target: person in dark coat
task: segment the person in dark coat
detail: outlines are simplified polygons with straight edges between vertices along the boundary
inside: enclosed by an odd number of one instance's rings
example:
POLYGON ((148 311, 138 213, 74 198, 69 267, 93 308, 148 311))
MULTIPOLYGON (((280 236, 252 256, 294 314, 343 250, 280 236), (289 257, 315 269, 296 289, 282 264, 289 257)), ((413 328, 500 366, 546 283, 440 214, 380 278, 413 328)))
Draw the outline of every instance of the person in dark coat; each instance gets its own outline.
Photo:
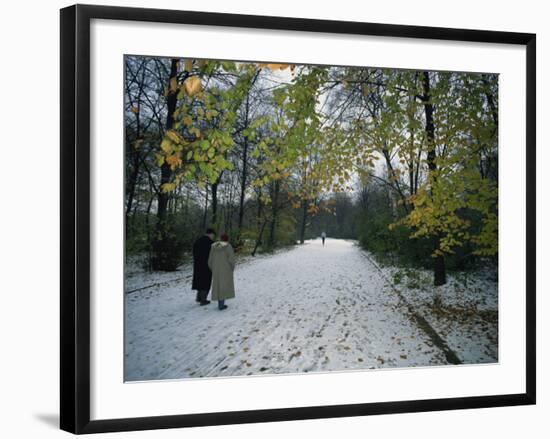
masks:
POLYGON ((207 298, 212 282, 212 273, 208 265, 208 260, 211 247, 214 241, 215 233, 212 228, 207 229, 205 234, 196 240, 193 245, 193 270, 192 289, 197 290, 196 301, 200 303, 201 306, 209 304, 211 302, 207 298))

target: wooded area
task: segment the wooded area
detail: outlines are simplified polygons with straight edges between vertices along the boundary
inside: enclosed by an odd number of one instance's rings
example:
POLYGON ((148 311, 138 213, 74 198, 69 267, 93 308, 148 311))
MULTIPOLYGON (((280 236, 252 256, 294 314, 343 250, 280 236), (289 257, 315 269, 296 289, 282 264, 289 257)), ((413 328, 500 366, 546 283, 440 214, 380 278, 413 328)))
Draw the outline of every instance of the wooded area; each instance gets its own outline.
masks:
POLYGON ((433 268, 435 286, 446 283, 446 269, 470 269, 482 259, 496 265, 498 250, 498 76, 494 74, 421 71, 355 67, 252 63, 197 59, 126 56, 125 61, 125 226, 127 255, 145 254, 150 270, 176 270, 196 238, 208 227, 229 235, 236 250, 252 254, 302 242, 326 232, 329 237, 356 239, 375 256, 395 263, 433 268))

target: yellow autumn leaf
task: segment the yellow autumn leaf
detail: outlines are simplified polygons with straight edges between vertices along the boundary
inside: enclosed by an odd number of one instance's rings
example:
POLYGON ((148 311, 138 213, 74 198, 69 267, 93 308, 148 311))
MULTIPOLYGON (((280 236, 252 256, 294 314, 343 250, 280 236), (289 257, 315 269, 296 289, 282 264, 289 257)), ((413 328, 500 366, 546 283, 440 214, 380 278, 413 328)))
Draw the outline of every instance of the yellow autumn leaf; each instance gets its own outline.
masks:
POLYGON ((165 160, 165 157, 162 155, 157 153, 155 154, 157 165, 159 167, 163 165, 165 160))
POLYGON ((171 141, 165 138, 161 143, 160 148, 161 146, 162 151, 163 151, 168 154, 169 154, 173 151, 173 147, 171 141))
POLYGON ((265 65, 271 70, 283 70, 291 66, 289 65, 291 64, 282 64, 274 63, 270 63, 265 65))
POLYGON ((133 113, 138 113, 138 111, 139 111, 137 106, 133 106, 132 105, 131 110, 133 113))
POLYGON ((193 67, 193 60, 191 59, 186 59, 185 62, 185 69, 187 72, 191 72, 193 67))
POLYGON ((175 92, 177 89, 177 79, 174 77, 170 79, 170 83, 169 90, 171 92, 175 92))
POLYGON ((195 135, 198 138, 202 137, 201 136, 201 131, 196 127, 191 127, 189 130, 190 133, 195 135))
POLYGON ((179 144, 183 142, 183 140, 179 134, 176 131, 172 130, 168 130, 166 134, 166 138, 167 137, 173 142, 177 144, 179 144))
POLYGON ((174 184, 176 183, 165 183, 161 185, 161 188, 162 192, 170 192, 174 190, 176 185, 174 184))
POLYGON ((191 97, 195 95, 200 92, 202 88, 202 84, 200 78, 196 76, 194 76, 186 79, 184 83, 185 89, 188 95, 191 97))
POLYGON ((176 154, 168 156, 167 156, 165 160, 168 165, 169 164, 173 171, 177 166, 181 165, 182 162, 180 158, 180 157, 176 154))

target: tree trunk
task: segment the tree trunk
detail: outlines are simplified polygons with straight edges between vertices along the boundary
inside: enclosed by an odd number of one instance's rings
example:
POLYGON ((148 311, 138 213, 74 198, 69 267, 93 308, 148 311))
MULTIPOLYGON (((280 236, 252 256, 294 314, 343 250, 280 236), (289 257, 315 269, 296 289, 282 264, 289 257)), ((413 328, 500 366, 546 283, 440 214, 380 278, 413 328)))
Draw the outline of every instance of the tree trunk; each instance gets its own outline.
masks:
POLYGON ((262 237, 265 227, 267 223, 267 220, 264 220, 259 229, 258 237, 257 237, 254 248, 251 254, 253 256, 255 256, 257 250, 262 241, 262 237))
POLYGON ((218 204, 217 191, 219 183, 219 177, 214 184, 211 185, 211 203, 212 211, 211 224, 215 227, 217 226, 217 222, 218 204))
MULTIPOLYGON (((481 75, 483 83, 485 86, 485 94, 494 124, 494 127, 492 131, 492 137, 494 138, 495 144, 498 144, 498 122, 499 124, 498 115, 498 109, 496 106, 494 97, 490 90, 490 86, 489 81, 486 74, 481 75)), ((483 179, 487 176, 491 176, 495 181, 498 180, 498 162, 494 164, 491 156, 490 147, 485 159, 487 163, 485 175, 481 175, 483 179)))
POLYGON ((211 186, 211 195, 212 219, 211 223, 213 227, 219 228, 218 219, 218 190, 221 179, 224 171, 221 171, 216 180, 211 186))
MULTIPOLYGON (((129 154, 131 157, 133 169, 127 183, 127 199, 125 215, 125 237, 128 237, 129 224, 140 170, 141 158, 141 152, 135 143, 127 139, 127 148, 129 148, 129 154)), ((137 108, 137 111, 134 112, 136 123, 135 142, 142 140, 140 111, 141 103, 141 97, 143 92, 145 76, 145 69, 142 69, 141 81, 139 83, 139 90, 135 102, 129 101, 133 108, 137 108)), ((128 83, 127 86, 127 96, 131 100, 128 83)))
MULTIPOLYGON (((161 174, 160 185, 161 189, 158 193, 157 212, 157 233, 154 241, 152 266, 154 270, 175 270, 173 259, 174 255, 169 254, 169 225, 167 219, 167 210, 170 194, 162 190, 162 185, 169 182, 172 176, 172 172, 168 164, 164 163, 161 167, 161 174)), ((174 113, 176 109, 177 99, 177 90, 172 90, 170 87, 172 80, 177 78, 177 71, 178 59, 172 59, 171 64, 170 75, 168 83, 167 107, 166 130, 172 129, 174 122, 174 113)))
POLYGON ((239 199, 238 227, 238 231, 239 237, 242 229, 244 214, 244 204, 246 188, 247 178, 247 165, 248 145, 248 141, 249 140, 245 139, 243 149, 243 166, 241 176, 241 185, 239 199))
MULTIPOLYGON (((395 170, 391 161, 391 157, 390 152, 385 146, 382 150, 383 155, 385 159, 388 173, 388 180, 392 189, 398 194, 402 201, 403 206, 408 213, 409 210, 409 205, 408 200, 403 191, 400 184, 398 175, 397 175, 395 170)), ((392 204, 393 202, 393 196, 392 198, 392 204)))
POLYGON ((275 246, 276 239, 275 238, 276 226, 278 218, 278 199, 279 195, 280 183, 278 179, 274 184, 273 194, 272 199, 272 217, 270 227, 270 231, 268 243, 269 246, 272 250, 275 246))
MULTIPOLYGON (((129 223, 132 209, 133 205, 133 201, 135 196, 135 190, 139 174, 140 163, 139 152, 134 150, 132 152, 133 163, 133 167, 132 172, 127 183, 128 192, 127 196, 127 200, 125 214, 125 234, 126 238, 128 237, 129 223)), ((133 145, 128 145, 129 148, 135 149, 133 145)))
POLYGON ((207 221, 208 205, 208 186, 206 186, 205 189, 205 203, 204 207, 202 225, 202 229, 206 229, 207 225, 207 221))
POLYGON ((300 233, 300 244, 304 244, 307 220, 307 216, 308 212, 307 210, 308 206, 307 200, 303 200, 302 203, 302 217, 300 233))
MULTIPOLYGON (((239 204, 238 227, 238 232, 239 240, 241 233, 242 228, 244 213, 244 203, 246 188, 248 168, 247 170, 248 161, 248 137, 244 137, 243 153, 242 158, 243 163, 242 166, 240 195, 239 204)), ((249 106, 249 94, 247 94, 246 104, 245 123, 245 128, 248 128, 249 106)))
MULTIPOLYGON (((153 200, 153 196, 151 196, 148 202, 145 219, 145 226, 147 234, 148 243, 152 243, 152 232, 150 226, 150 217, 152 206, 153 200)), ((153 258, 151 246, 148 246, 148 260, 147 258, 148 266, 148 271, 152 271, 152 262, 153 258)), ((151 190, 152 193, 152 187, 151 190)))
MULTIPOLYGON (((436 159, 435 140, 435 130, 433 116, 433 105, 430 101, 431 97, 430 90, 430 79, 429 72, 425 71, 423 74, 423 88, 424 93, 423 97, 426 121, 425 129, 426 131, 428 147, 427 154, 427 158, 428 168, 430 173, 432 186, 436 181, 437 165, 435 161, 436 159)), ((446 283, 446 271, 444 255, 440 254, 438 252, 434 260, 434 285, 437 286, 442 285, 446 283)), ((436 252, 439 250, 442 237, 439 232, 434 238, 434 249, 436 252)))

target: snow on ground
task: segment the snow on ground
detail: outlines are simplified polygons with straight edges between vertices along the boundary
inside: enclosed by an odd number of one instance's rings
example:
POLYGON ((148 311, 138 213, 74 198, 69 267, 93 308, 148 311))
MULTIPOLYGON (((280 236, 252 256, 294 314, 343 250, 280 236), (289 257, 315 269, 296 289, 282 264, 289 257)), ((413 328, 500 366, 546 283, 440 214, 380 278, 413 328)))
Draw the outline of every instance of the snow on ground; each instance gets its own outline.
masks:
MULTIPOLYGON (((126 293, 137 291, 159 283, 166 284, 176 281, 192 282, 192 254, 186 254, 183 262, 176 271, 170 272, 149 272, 144 269, 147 265, 146 259, 146 255, 129 257, 126 262, 125 269, 125 289, 126 293)), ((248 254, 237 254, 237 259, 241 265, 251 260, 256 260, 271 256, 273 254, 259 254, 253 257, 248 254)), ((285 251, 284 249, 277 249, 275 254, 285 251)))
POLYGON ((412 270, 388 266, 380 268, 386 277, 403 296, 430 324, 458 356, 463 363, 475 364, 484 363, 493 363, 498 361, 498 290, 497 273, 485 268, 473 273, 448 273, 446 285, 433 287, 433 273, 425 270, 412 270))
POLYGON ((237 266, 235 273, 236 298, 228 301, 228 309, 219 312, 215 303, 201 307, 194 301, 195 295, 190 286, 190 266, 175 274, 141 274, 137 277, 147 286, 162 281, 164 275, 171 281, 125 295, 125 376, 127 381, 143 380, 306 372, 372 368, 421 366, 446 364, 445 355, 411 319, 407 307, 379 270, 352 241, 327 239, 326 247, 317 239, 278 254, 249 259, 237 266))

